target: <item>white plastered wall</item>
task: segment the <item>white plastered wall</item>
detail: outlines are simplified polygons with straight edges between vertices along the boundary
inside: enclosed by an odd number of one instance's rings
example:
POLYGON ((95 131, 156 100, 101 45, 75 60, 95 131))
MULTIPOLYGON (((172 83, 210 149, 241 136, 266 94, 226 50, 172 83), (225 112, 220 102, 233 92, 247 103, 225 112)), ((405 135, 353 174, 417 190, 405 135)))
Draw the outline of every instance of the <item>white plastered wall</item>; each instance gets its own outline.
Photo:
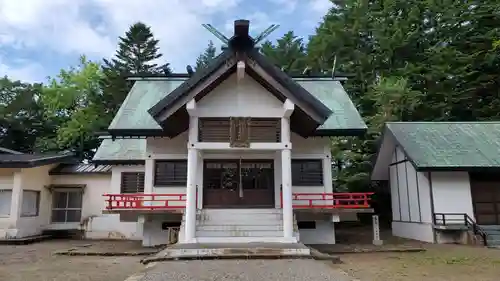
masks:
MULTIPOLYGON (((0 238, 18 238, 40 234, 44 230, 58 230, 81 229, 85 230, 85 237, 91 239, 142 239, 142 227, 139 228, 137 222, 120 222, 120 215, 110 214, 101 214, 105 206, 105 199, 102 194, 112 192, 111 175, 88 174, 82 175, 58 175, 50 176, 49 171, 56 165, 46 165, 41 167, 21 169, 0 169, 0 189, 13 190, 15 194, 14 184, 19 184, 23 190, 40 191, 39 215, 31 217, 15 216, 12 211, 10 217, 0 217, 0 238), (84 185, 82 203, 82 220, 78 223, 51 223, 52 196, 51 190, 63 188, 67 186, 84 185), (49 188, 49 184, 58 186, 49 188)), ((11 200, 11 211, 17 208, 20 215, 22 200, 22 195, 18 201, 11 200)), ((127 168, 118 168, 118 170, 127 170, 127 168)), ((119 193, 119 186, 115 193, 119 193)))
MULTIPOLYGON (((113 190, 111 185, 112 175, 108 174, 85 174, 77 175, 58 175, 52 176, 52 184, 60 186, 76 184, 81 185, 85 185, 82 201, 82 216, 81 223, 77 226, 85 231, 85 237, 88 239, 142 239, 142 228, 138 227, 137 222, 121 222, 119 214, 103 214, 106 204, 103 194, 110 193, 120 193, 113 190)), ((68 224, 51 224, 50 227, 57 229, 71 228, 72 226, 68 224)), ((119 165, 112 170, 124 170, 119 165)))
POLYGON ((12 190, 12 197, 9 217, 0 218, 0 238, 20 238, 40 234, 43 229, 47 226, 50 216, 50 210, 48 202, 50 202, 50 193, 47 187, 50 183, 50 177, 47 172, 53 167, 53 164, 34 168, 12 169, 0 169, 2 189, 12 190), (23 190, 40 191, 40 202, 37 216, 26 217, 21 215, 22 208, 22 196, 23 190))
MULTIPOLYGON (((16 220, 11 218, 9 214, 0 215, 0 239, 16 235, 16 220)), ((10 191, 13 189, 14 179, 14 173, 17 169, 0 169, 0 190, 10 191)))

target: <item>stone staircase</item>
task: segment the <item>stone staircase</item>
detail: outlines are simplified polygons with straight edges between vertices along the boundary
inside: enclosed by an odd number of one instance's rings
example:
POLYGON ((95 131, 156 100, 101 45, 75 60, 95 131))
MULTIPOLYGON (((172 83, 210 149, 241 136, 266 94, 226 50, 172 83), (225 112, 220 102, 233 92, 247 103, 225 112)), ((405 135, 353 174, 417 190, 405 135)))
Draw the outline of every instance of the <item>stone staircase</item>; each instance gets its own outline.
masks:
MULTIPOLYGON (((294 239, 291 241, 283 239, 283 220, 282 209, 203 209, 197 211, 196 234, 196 241, 199 243, 241 243, 264 242, 274 242, 294 243, 299 240, 298 232, 295 217, 294 220, 294 239)), ((180 239, 182 239, 183 235, 183 227, 181 227, 180 239)))
POLYGON ((487 240, 488 246, 499 247, 500 245, 500 225, 480 225, 480 226, 487 234, 487 240))

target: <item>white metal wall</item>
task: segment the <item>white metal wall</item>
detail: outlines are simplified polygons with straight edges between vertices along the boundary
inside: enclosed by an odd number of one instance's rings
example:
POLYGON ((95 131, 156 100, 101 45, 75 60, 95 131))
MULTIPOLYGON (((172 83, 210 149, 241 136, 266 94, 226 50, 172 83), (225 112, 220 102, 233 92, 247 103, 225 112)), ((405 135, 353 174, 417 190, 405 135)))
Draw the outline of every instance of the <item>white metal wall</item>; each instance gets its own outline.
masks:
POLYGON ((392 224, 393 234, 396 236, 423 241, 432 242, 433 240, 431 199, 429 179, 427 174, 422 172, 417 172, 414 166, 408 159, 400 147, 396 147, 393 153, 391 164, 389 167, 393 220, 392 224))

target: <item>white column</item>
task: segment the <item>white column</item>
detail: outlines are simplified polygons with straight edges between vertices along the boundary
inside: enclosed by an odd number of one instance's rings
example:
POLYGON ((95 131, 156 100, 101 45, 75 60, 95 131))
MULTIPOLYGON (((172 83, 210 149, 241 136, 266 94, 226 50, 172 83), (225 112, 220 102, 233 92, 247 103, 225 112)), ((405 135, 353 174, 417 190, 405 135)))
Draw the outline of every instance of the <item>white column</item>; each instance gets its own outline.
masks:
MULTIPOLYGON (((324 149, 323 168, 323 172, 324 192, 327 193, 331 193, 333 192, 332 173, 332 165, 331 148, 329 143, 324 145, 324 149)), ((327 142, 331 141, 328 137, 327 142)))
POLYGON ((283 233, 285 239, 293 239, 293 217, 292 196, 291 173, 291 149, 285 149, 281 151, 282 177, 282 182, 283 212, 283 233))
POLYGON ((197 190, 197 180, 198 150, 193 147, 193 144, 197 142, 198 138, 198 118, 195 116, 196 106, 195 100, 193 99, 185 105, 190 115, 190 121, 188 135, 188 142, 187 146, 188 150, 187 169, 186 205, 185 212, 185 224, 184 243, 191 243, 195 242, 196 224, 196 212, 197 208, 196 204, 197 190))
POLYGON ((144 189, 144 194, 152 194, 154 190, 154 175, 155 169, 154 165, 155 165, 154 161, 156 160, 152 159, 146 159, 145 162, 145 170, 144 189))
MULTIPOLYGON (((283 220, 283 232, 285 240, 292 239, 293 237, 293 204, 292 195, 291 172, 291 150, 289 146, 288 148, 281 150, 281 164, 282 180, 283 220)), ((290 127, 289 116, 290 112, 281 119, 281 142, 290 144, 290 127)))
POLYGON ((281 142, 286 145, 286 148, 281 151, 281 166, 282 180, 283 224, 283 233, 285 240, 293 240, 293 206, 292 191, 291 168, 291 148, 290 117, 294 110, 294 103, 287 99, 283 105, 283 116, 281 119, 281 142))
POLYGON ((23 191, 22 184, 22 171, 18 171, 20 172, 15 172, 13 176, 13 181, 12 196, 11 201, 10 218, 13 223, 16 224, 21 215, 22 199, 22 189, 23 191))
POLYGON ((196 225, 196 187, 196 182, 197 154, 197 150, 193 148, 188 148, 188 157, 187 180, 186 198, 185 221, 185 243, 189 243, 194 242, 196 225))

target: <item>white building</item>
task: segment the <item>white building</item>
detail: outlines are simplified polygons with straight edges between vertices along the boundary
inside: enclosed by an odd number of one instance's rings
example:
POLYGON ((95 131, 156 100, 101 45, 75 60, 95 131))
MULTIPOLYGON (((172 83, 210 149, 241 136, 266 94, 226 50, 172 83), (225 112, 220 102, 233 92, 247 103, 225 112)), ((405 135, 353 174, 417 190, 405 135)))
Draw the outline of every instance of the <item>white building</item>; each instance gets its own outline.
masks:
MULTIPOLYGON (((40 201, 46 213, 39 223, 41 228, 71 228, 78 222, 90 239, 103 237, 142 239, 145 246, 168 243, 167 229, 180 226, 180 242, 280 242, 335 243, 334 223, 357 212, 370 212, 368 193, 333 193, 329 136, 364 134, 366 126, 337 78, 290 77, 276 67, 254 48, 253 40, 248 34, 248 21, 235 21, 235 35, 230 40, 228 48, 207 67, 189 76, 179 75, 132 78, 135 83, 108 129, 110 137, 104 138, 94 158, 97 168, 84 174, 79 173, 63 174, 63 170, 79 170, 74 167, 43 168, 47 176, 46 182, 37 179, 38 189, 48 193, 40 201), (54 207, 66 198, 64 223, 55 223, 62 220, 54 207), (70 215, 72 196, 80 198, 80 213, 74 212, 70 215), (56 197, 58 190, 70 193, 56 197), (96 173, 101 169, 107 170, 108 174, 96 173)), ((11 209, 19 208, 27 197, 13 191, 11 209)), ((25 190, 15 182, 4 185, 3 190, 25 190)), ((18 212, 10 212, 10 221, 21 219, 18 212)), ((12 170, 13 178, 29 169, 12 170)))
POLYGON ((496 244, 500 238, 500 190, 497 186, 500 182, 500 122, 391 122, 386 124, 372 174, 372 180, 389 181, 391 194, 393 219, 392 226, 393 234, 397 236, 429 242, 445 243, 450 242, 465 242, 466 234, 473 232, 479 237, 485 232, 489 244, 496 244))

